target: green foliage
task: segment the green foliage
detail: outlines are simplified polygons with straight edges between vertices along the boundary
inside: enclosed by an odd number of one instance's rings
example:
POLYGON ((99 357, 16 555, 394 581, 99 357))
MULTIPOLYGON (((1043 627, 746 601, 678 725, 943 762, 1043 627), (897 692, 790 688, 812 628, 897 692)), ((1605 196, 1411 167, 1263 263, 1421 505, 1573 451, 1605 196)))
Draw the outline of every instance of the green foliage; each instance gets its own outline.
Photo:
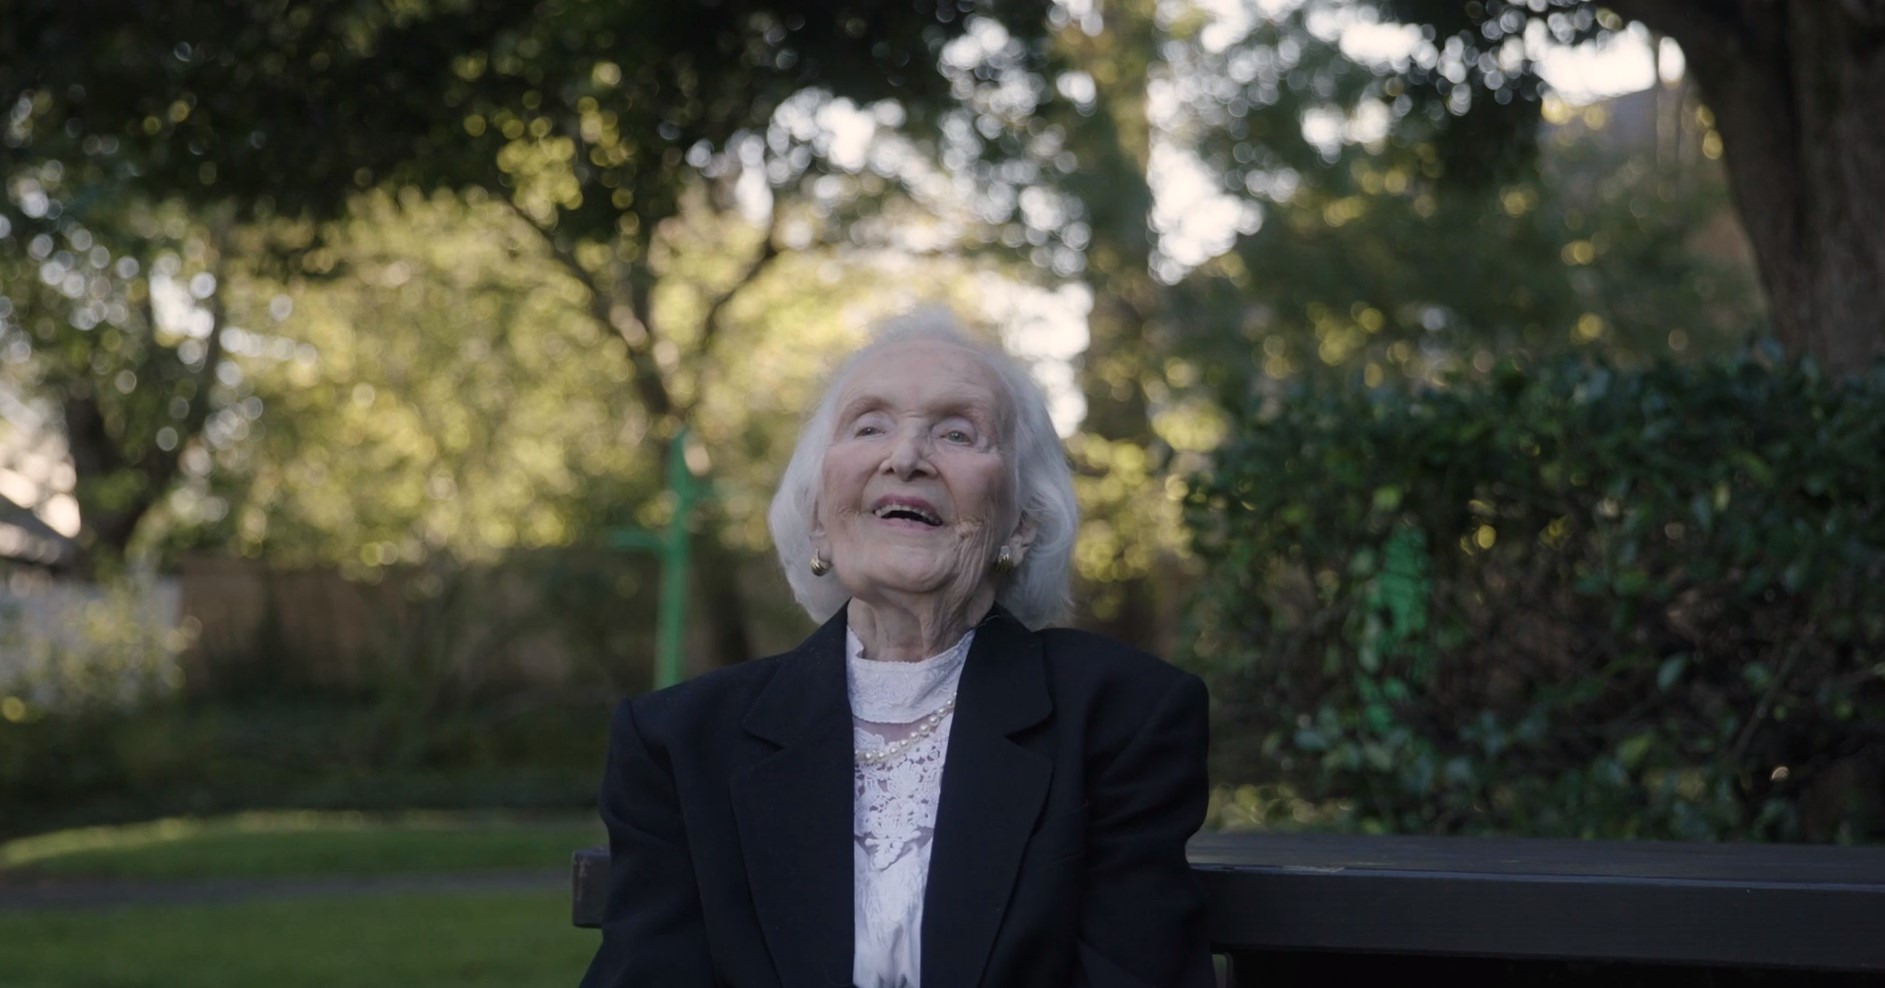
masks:
POLYGON ((1687 90, 1662 86, 1581 111, 1555 99, 1530 107, 1528 168, 1465 182, 1449 159, 1477 153, 1405 95, 1407 80, 1389 66, 1354 62, 1313 28, 1284 21, 1261 25, 1219 52, 1199 38, 1180 48, 1180 64, 1203 78, 1180 108, 1183 131, 1199 156, 1259 223, 1175 288, 1184 320, 1177 351, 1195 359, 1212 385, 1241 394, 1255 377, 1283 379, 1329 367, 1363 369, 1369 384, 1400 375, 1438 380, 1471 367, 1483 374, 1499 357, 1593 350, 1627 365, 1662 356, 1722 355, 1763 329, 1758 287, 1734 226, 1723 170, 1705 149, 1720 141, 1709 115, 1687 90))
POLYGON ((1434 46, 1434 57, 1417 57, 1397 72, 1397 95, 1402 94, 1439 128, 1447 173, 1455 180, 1473 182, 1510 174, 1530 161, 1535 149, 1537 107, 1542 90, 1535 40, 1547 37, 1558 45, 1573 45, 1602 38, 1624 27, 1621 18, 1589 0, 1374 0, 1366 4, 1381 20, 1415 25, 1434 46), (1523 43, 1532 31, 1533 46, 1523 43))
POLYGON ((110 576, 117 571, 141 521, 179 477, 199 476, 209 467, 205 449, 226 445, 247 428, 242 379, 222 363, 225 322, 230 309, 244 316, 259 312, 250 283, 234 276, 224 262, 230 239, 226 223, 211 215, 206 224, 180 211, 113 196, 55 161, 36 168, 0 171, 0 305, 0 391, 13 398, 20 445, 31 446, 58 427, 73 468, 71 491, 82 521, 74 549, 57 561, 87 575, 110 576))
POLYGON ((1719 172, 1702 160, 1660 167, 1646 154, 1623 155, 1604 147, 1602 132, 1554 134, 1541 173, 1482 190, 1445 190, 1390 154, 1355 153, 1347 168, 1317 174, 1272 211, 1274 221, 1221 264, 1248 304, 1243 334, 1201 335, 1196 346, 1224 358, 1213 376, 1239 385, 1253 375, 1233 351, 1257 343, 1256 365, 1265 376, 1283 378, 1319 367, 1363 367, 1370 382, 1404 375, 1436 380, 1472 367, 1483 373, 1497 356, 1541 356, 1598 349, 1609 359, 1629 365, 1662 356, 1686 357, 1724 353, 1760 329, 1758 296, 1750 268, 1694 245, 1699 233, 1727 216, 1726 191, 1719 172))
MULTIPOLYGON (((710 272, 706 311, 674 303, 661 229, 710 183, 725 200, 743 170, 784 191, 827 169, 830 134, 814 124, 825 108, 882 102, 882 120, 923 124, 954 105, 952 82, 936 69, 945 47, 986 6, 985 23, 1007 22, 1023 48, 1042 31, 1047 6, 1037 0, 1002 5, 736 0, 702 18, 693 7, 645 3, 333 5, 288 9, 275 2, 155 3, 105 23, 69 4, 33 1, 18 9, 0 43, 0 96, 10 209, 0 201, 0 249, 38 252, 21 265, 103 314, 109 301, 150 299, 133 266, 117 278, 72 270, 126 255, 149 268, 152 249, 120 236, 102 255, 67 241, 135 197, 217 218, 216 262, 244 247, 240 266, 339 281, 320 340, 303 345, 266 331, 224 333, 221 292, 196 296, 218 317, 207 337, 135 347, 194 391, 137 385, 158 378, 94 359, 75 399, 35 381, 32 397, 66 400, 85 509, 81 541, 121 550, 182 470, 197 489, 173 500, 182 524, 158 533, 166 546, 287 540, 257 521, 269 506, 312 529, 355 529, 343 549, 367 560, 417 557, 429 545, 486 538, 497 546, 565 541, 580 523, 568 496, 602 466, 618 467, 644 437, 662 442, 693 409, 722 305, 783 248, 804 247, 827 218, 883 191, 889 169, 852 161, 802 210, 777 244, 766 230, 744 275, 710 272), (301 405, 333 405, 334 385, 352 371, 321 359, 385 355, 393 389, 358 373, 346 398, 362 406, 340 435, 302 435, 302 446, 365 440, 361 470, 399 469, 403 483, 358 524, 323 510, 352 471, 310 455, 311 505, 265 474, 243 491, 220 490, 193 433, 244 439, 264 402, 234 394, 237 361, 218 363, 221 344, 253 363, 296 363, 267 384, 310 392, 301 405), (402 205, 445 189, 501 201, 510 223, 475 209, 493 235, 484 252, 518 256, 508 285, 431 277, 462 240, 427 248, 370 237, 354 197, 378 189, 405 189, 402 205), (397 304, 476 320, 461 349, 440 354, 437 337, 375 346, 406 313, 368 314, 361 339, 335 318, 410 279, 397 304), (531 454, 492 434, 489 410, 513 396, 513 436, 567 410, 572 441, 531 454), (479 388, 508 360, 551 387, 511 396, 503 379, 464 409, 426 390, 479 388), (453 470, 467 458, 524 468, 453 496, 453 470), (93 395, 155 415, 70 414, 93 395), (229 502, 257 493, 255 512, 230 518, 229 502), (527 296, 508 289, 533 276, 552 285, 527 296), (407 372, 432 359, 438 372, 416 386, 407 372), (542 494, 551 510, 503 509, 542 494), (544 326, 544 346, 507 344, 544 326), (601 351, 592 362, 558 358, 573 348, 601 351), (549 254, 519 248, 521 225, 549 254), (218 423, 204 400, 220 380, 218 423), (392 391, 391 412, 375 409, 372 394, 392 391), (104 470, 87 470, 86 449, 97 449, 104 470), (421 477, 428 453, 447 463, 421 477), (560 407, 572 391, 593 399, 560 407), (95 418, 100 437, 78 435, 95 418), (571 328, 571 305, 588 325, 571 328)), ((114 355, 125 322, 155 338, 155 321, 124 304, 101 333, 72 320, 50 296, 18 307, 0 297, 0 341, 16 364, 40 352, 114 355)), ((229 306, 230 329, 279 323, 300 299, 287 284, 261 307, 229 306)), ((643 501, 648 486, 624 482, 610 509, 643 501)), ((278 415, 278 437, 298 425, 278 415)))
POLYGON ((406 713, 383 704, 303 699, 211 705, 168 704, 127 714, 44 716, 17 723, 0 720, 0 838, 59 827, 268 807, 389 811, 472 807, 577 809, 592 804, 607 727, 607 703, 600 698, 577 704, 539 696, 434 714, 423 736, 409 726, 406 713))
MULTIPOLYGON (((820 87, 861 101, 901 97, 913 113, 949 100, 949 86, 933 68, 945 41, 962 32, 974 4, 729 0, 704 17, 692 5, 638 2, 523 4, 430 3, 286 5, 270 0, 209 4, 162 0, 110 19, 61 0, 29 0, 9 12, 9 31, 0 38, 0 102, 20 118, 6 142, 23 157, 69 158, 197 200, 236 200, 262 214, 332 213, 352 194, 390 179, 427 186, 512 185, 587 238, 613 236, 619 222, 669 215, 692 169, 684 155, 699 142, 718 145, 743 128, 761 127, 781 101, 801 90, 820 87)), ((1045 3, 1001 3, 997 16, 1021 33, 1039 33, 1045 3)))
POLYGON ((163 593, 150 579, 126 577, 104 585, 64 584, 15 578, 10 587, 0 583, 0 731, 8 724, 30 722, 51 714, 79 716, 123 710, 172 695, 181 685, 180 655, 189 642, 187 633, 171 627, 163 593))
POLYGON ((580 292, 545 255, 537 234, 505 207, 480 194, 425 196, 409 190, 357 196, 344 218, 326 226, 320 257, 349 277, 293 279, 277 287, 282 315, 268 346, 236 358, 268 413, 243 449, 220 457, 218 473, 234 488, 223 544, 284 563, 366 566, 419 561, 441 551, 472 559, 519 547, 566 544, 657 491, 660 478, 641 441, 649 425, 626 385, 631 370, 621 342, 583 312, 580 292))
POLYGON ((1556 361, 1530 371, 1508 364, 1448 391, 1401 384, 1373 390, 1305 385, 1247 411, 1210 471, 1192 480, 1188 515, 1207 574, 1193 611, 1193 660, 1211 673, 1224 727, 1219 776, 1233 782, 1274 782, 1310 801, 1341 801, 1335 826, 1377 831, 1688 838, 1853 839, 1885 832, 1885 664, 1885 517, 1878 494, 1885 484, 1885 372, 1839 387, 1812 369, 1749 358, 1623 370, 1602 361, 1556 361))

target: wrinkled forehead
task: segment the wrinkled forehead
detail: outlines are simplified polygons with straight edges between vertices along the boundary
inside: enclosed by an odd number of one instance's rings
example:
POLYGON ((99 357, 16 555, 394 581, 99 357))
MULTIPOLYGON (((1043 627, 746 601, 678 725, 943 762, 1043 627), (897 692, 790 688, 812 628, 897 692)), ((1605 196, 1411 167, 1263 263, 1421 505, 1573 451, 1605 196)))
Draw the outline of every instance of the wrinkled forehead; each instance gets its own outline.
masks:
POLYGON ((871 397, 898 402, 932 401, 982 407, 1006 432, 1013 422, 1013 408, 1002 377, 981 353, 972 348, 947 341, 916 340, 889 344, 865 354, 850 367, 838 387, 835 404, 840 411, 854 402, 871 397))

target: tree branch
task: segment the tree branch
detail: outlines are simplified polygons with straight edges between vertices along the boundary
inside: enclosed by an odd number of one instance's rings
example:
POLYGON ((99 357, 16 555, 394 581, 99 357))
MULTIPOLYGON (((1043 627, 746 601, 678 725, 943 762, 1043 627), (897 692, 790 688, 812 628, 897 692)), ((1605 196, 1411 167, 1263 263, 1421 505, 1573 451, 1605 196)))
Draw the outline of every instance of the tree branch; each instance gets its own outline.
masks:
POLYGON ((782 252, 779 246, 780 222, 776 205, 772 211, 760 248, 740 276, 726 289, 714 298, 705 315, 700 342, 700 357, 707 356, 722 329, 724 310, 738 293, 755 282, 782 252))
POLYGON ((501 200, 537 233, 563 268, 588 290, 590 315, 603 325, 611 327, 624 341, 634 374, 635 387, 646 411, 657 419, 673 417, 675 408, 666 380, 652 354, 655 331, 647 318, 648 306, 646 299, 633 297, 637 293, 631 285, 631 300, 627 306, 615 305, 615 293, 604 286, 595 273, 586 268, 575 255, 573 249, 559 241, 552 232, 519 206, 507 195, 501 200))
MULTIPOLYGON (((202 362, 193 375, 195 391, 184 419, 179 425, 179 439, 171 451, 159 453, 146 461, 157 465, 146 469, 148 476, 167 487, 178 471, 182 453, 188 444, 199 438, 207 422, 211 407, 210 394, 214 385, 216 369, 225 351, 224 332, 227 322, 227 312, 222 293, 228 288, 226 258, 229 234, 228 222, 226 218, 211 228, 214 247, 213 273, 218 288, 204 301, 211 317, 211 325, 202 362), (161 476, 157 471, 156 466, 161 466, 161 476)), ((156 326, 152 321, 150 328, 154 336, 156 326)))

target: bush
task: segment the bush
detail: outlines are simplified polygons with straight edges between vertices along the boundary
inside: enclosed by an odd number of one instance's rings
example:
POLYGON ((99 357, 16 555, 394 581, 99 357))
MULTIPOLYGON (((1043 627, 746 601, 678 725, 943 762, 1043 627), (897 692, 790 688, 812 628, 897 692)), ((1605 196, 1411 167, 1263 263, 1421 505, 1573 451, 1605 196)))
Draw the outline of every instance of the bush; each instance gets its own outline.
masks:
POLYGON ((188 633, 177 627, 175 583, 140 575, 100 584, 55 581, 40 573, 7 570, 0 564, 0 721, 17 722, 52 711, 71 712, 127 709, 172 695, 182 683, 179 656, 189 642, 188 633))
POLYGON ((392 810, 463 808, 586 809, 592 807, 606 740, 609 706, 605 700, 526 695, 500 704, 471 707, 435 721, 419 743, 407 743, 411 736, 383 704, 327 698, 253 700, 238 704, 169 702, 132 710, 43 715, 19 723, 0 721, 0 839, 57 828, 263 808, 392 810))
POLYGON ((1600 363, 1562 362, 1531 370, 1508 366, 1451 390, 1304 388, 1248 413, 1207 474, 1192 478, 1186 510, 1206 574, 1191 615, 1192 664, 1211 675, 1220 715, 1219 779, 1264 784, 1335 810, 1332 826, 1369 831, 1623 837, 1853 840, 1885 836, 1885 368, 1842 386, 1805 367, 1752 358, 1624 371, 1600 363))

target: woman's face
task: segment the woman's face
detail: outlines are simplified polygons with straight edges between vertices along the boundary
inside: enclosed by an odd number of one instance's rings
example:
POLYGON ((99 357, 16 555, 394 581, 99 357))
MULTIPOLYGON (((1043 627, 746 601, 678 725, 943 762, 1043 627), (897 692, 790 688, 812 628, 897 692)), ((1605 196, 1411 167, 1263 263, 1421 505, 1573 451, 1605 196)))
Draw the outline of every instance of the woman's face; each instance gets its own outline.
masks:
POLYGON ((835 432, 823 461, 814 542, 849 593, 868 602, 919 595, 939 595, 966 603, 982 588, 992 591, 991 568, 1001 544, 1013 534, 1017 523, 1008 440, 1009 414, 999 378, 970 351, 948 343, 919 341, 891 346, 866 358, 851 374, 838 398, 835 432))

